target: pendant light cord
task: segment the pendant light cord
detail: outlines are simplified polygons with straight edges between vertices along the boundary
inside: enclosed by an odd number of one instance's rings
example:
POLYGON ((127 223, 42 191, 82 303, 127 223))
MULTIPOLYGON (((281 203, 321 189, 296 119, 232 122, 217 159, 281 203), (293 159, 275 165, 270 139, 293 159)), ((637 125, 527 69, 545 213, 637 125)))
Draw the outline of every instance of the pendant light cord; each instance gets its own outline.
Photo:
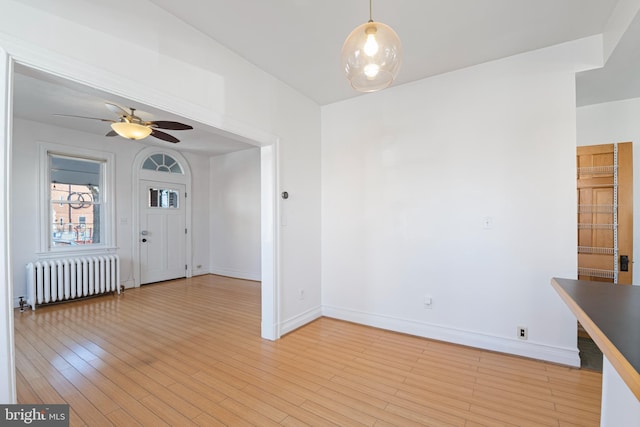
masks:
POLYGON ((372 15, 372 0, 370 0, 370 18, 368 22, 373 22, 372 15))

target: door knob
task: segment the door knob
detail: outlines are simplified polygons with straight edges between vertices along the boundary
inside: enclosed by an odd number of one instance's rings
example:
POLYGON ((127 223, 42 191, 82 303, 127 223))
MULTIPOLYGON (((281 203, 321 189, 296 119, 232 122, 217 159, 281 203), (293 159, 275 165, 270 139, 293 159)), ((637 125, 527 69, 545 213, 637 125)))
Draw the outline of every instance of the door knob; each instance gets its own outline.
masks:
POLYGON ((139 233, 144 236, 148 235, 148 231, 147 230, 143 230, 139 233))
POLYGON ((148 239, 144 238, 143 237, 142 242, 147 242, 147 240, 148 239))

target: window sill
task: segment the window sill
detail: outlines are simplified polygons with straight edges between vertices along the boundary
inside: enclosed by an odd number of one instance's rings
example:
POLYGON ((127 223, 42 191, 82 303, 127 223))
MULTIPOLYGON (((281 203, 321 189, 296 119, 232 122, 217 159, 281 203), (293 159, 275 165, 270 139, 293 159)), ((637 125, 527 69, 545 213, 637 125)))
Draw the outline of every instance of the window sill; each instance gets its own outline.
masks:
POLYGON ((36 253, 38 260, 42 260, 55 259, 65 257, 98 256, 116 254, 117 250, 117 247, 110 246, 96 245, 89 248, 81 245, 65 247, 56 248, 45 252, 40 252, 36 253))

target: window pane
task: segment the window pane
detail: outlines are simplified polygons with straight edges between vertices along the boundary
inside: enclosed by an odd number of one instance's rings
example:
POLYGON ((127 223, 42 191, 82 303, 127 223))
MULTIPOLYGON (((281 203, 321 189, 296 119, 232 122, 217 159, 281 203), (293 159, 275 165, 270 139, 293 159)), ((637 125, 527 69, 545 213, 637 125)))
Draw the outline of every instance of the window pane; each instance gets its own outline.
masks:
POLYGON ((164 164, 164 161, 163 154, 155 154, 149 157, 158 165, 160 165, 164 164))
POLYGON ((177 191, 164 189, 155 189, 151 188, 153 189, 149 189, 149 207, 162 208, 179 208, 179 195, 177 191))
POLYGON ((147 158, 143 164, 142 168, 148 170, 150 170, 155 171, 157 166, 151 159, 152 158, 147 158))
POLYGON ((168 199, 168 207, 174 208, 178 208, 178 193, 174 191, 167 191, 168 199))
POLYGON ((183 171, 179 163, 172 157, 166 154, 154 154, 147 158, 142 165, 142 169, 150 170, 160 172, 164 172, 178 174, 183 174, 183 171))
POLYGON ((158 207, 159 205, 158 201, 159 197, 158 190, 154 189, 149 189, 149 207, 158 207))
POLYGON ((50 189, 51 214, 50 247, 100 243, 101 229, 100 201, 101 173, 101 162, 89 160, 50 155, 50 189))

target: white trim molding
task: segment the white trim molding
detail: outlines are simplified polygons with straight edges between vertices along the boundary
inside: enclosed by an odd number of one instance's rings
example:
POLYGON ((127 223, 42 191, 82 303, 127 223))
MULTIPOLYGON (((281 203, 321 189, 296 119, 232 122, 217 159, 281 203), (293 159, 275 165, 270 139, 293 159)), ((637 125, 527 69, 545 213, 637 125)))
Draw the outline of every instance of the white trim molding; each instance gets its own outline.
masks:
POLYGON ((277 340, 281 337, 279 303, 281 299, 279 282, 280 274, 280 236, 277 221, 279 217, 279 204, 277 200, 277 189, 279 185, 278 167, 278 139, 273 144, 261 147, 261 281, 261 305, 262 309, 261 328, 261 336, 266 339, 277 340))
POLYGON ((261 281, 261 271, 245 271, 230 269, 222 267, 211 266, 209 269, 209 273, 211 274, 253 281, 261 281))
POLYGON ((317 307, 313 308, 284 321, 279 325, 281 335, 283 335, 293 331, 323 316, 321 305, 317 307))
POLYGON ((580 364, 578 349, 551 346, 534 342, 489 335, 467 330, 463 330, 391 316, 382 315, 333 306, 323 305, 322 310, 322 315, 328 317, 374 327, 431 339, 498 352, 542 360, 579 368, 580 364))
POLYGON ((0 271, 0 279, 3 283, 0 287, 0 378, 5 378, 0 384, 0 403, 8 403, 12 404, 17 402, 16 384, 13 309, 12 310, 13 290, 13 280, 10 248, 11 244, 9 201, 10 201, 11 159, 12 85, 13 63, 7 52, 0 47, 0 164, 4 172, 0 174, 0 217, 0 271))
POLYGON ((56 143, 40 142, 38 146, 39 155, 38 200, 37 208, 39 221, 38 225, 40 240, 38 257, 43 259, 58 256, 62 254, 69 255, 88 254, 110 252, 115 252, 116 231, 115 208, 115 157, 113 153, 99 151, 56 143), (88 245, 84 247, 69 247, 53 249, 49 247, 50 239, 50 205, 49 194, 50 176, 49 155, 58 155, 76 159, 96 160, 101 162, 102 186, 101 206, 102 216, 103 240, 101 244, 88 245))

